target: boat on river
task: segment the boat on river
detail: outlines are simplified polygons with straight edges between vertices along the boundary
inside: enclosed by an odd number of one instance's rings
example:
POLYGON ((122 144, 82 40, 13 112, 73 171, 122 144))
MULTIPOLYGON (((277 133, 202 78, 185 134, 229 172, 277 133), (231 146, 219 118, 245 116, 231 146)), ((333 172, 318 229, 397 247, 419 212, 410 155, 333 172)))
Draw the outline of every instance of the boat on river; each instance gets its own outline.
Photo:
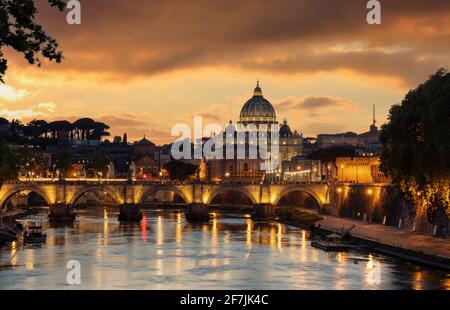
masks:
POLYGON ((23 243, 26 245, 35 245, 42 244, 46 242, 47 235, 43 232, 42 225, 40 224, 35 224, 27 227, 23 235, 23 243))
POLYGON ((350 232, 355 226, 354 224, 350 229, 346 230, 342 230, 341 234, 333 233, 328 235, 323 238, 316 240, 311 241, 311 246, 317 248, 327 251, 338 252, 346 251, 357 246, 350 242, 351 236, 350 232))
POLYGON ((311 246, 317 248, 327 251, 335 252, 348 251, 349 249, 354 247, 355 246, 348 241, 343 239, 340 235, 336 234, 327 235, 324 239, 314 240, 311 242, 311 246))

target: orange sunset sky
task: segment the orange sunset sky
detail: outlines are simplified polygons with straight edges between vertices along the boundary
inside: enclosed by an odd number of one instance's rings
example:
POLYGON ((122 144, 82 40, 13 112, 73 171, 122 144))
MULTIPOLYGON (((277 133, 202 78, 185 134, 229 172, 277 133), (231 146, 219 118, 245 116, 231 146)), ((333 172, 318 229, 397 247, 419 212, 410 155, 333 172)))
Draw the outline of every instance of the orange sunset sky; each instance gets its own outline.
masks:
POLYGON ((251 97, 256 80, 260 80, 264 95, 275 107, 279 121, 287 118, 291 128, 310 136, 318 134, 351 131, 360 132, 367 131, 372 119, 372 105, 376 103, 378 124, 384 123, 390 106, 400 102, 408 90, 415 87, 440 67, 448 67, 450 59, 450 0, 382 0, 382 25, 373 26, 366 24, 366 0, 276 0, 164 0, 82 0, 82 25, 66 24, 66 15, 49 6, 47 0, 38 0, 38 20, 59 43, 66 59, 59 65, 46 62, 39 68, 28 65, 22 57, 8 49, 4 50, 9 62, 5 85, 0 85, 0 117, 17 118, 25 122, 35 119, 57 120, 62 119, 75 120, 81 117, 90 117, 110 125, 112 135, 127 133, 131 141, 145 135, 157 144, 171 141, 170 133, 173 125, 180 122, 192 124, 194 115, 203 115, 206 122, 225 124, 230 120, 237 121, 242 104, 251 97))

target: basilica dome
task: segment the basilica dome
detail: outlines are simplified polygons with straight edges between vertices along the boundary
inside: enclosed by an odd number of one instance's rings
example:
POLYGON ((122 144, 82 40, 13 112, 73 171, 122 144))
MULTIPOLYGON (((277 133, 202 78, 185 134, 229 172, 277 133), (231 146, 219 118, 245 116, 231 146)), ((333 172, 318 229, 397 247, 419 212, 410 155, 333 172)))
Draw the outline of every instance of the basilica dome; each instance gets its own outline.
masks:
POLYGON ((251 99, 246 102, 241 111, 240 116, 240 123, 276 123, 276 114, 274 109, 271 103, 263 97, 261 88, 258 83, 254 91, 254 95, 251 99))
POLYGON ((286 120, 285 120, 280 128, 280 132, 279 133, 281 137, 288 137, 292 136, 292 132, 289 126, 288 125, 286 120))

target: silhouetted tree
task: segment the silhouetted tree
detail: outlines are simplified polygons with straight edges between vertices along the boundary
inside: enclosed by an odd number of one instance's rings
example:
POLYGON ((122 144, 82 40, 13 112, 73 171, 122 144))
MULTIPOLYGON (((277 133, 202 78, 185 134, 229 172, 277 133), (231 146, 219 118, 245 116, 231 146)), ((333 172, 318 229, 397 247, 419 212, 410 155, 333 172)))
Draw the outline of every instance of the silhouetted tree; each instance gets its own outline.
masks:
POLYGON ((49 130, 49 124, 44 120, 34 120, 27 124, 27 127, 29 127, 31 135, 32 136, 36 139, 41 138, 41 137, 46 138, 49 130))
POLYGON ((90 131, 94 129, 94 126, 95 122, 93 119, 89 118, 83 118, 78 120, 73 123, 74 129, 75 127, 77 131, 77 135, 78 139, 85 140, 89 139, 89 135, 90 131))
POLYGON ((57 151, 53 157, 53 163, 58 170, 63 174, 61 175, 65 175, 68 170, 70 169, 71 165, 72 158, 73 154, 68 150, 63 148, 57 151))
POLYGON ((182 180, 180 181, 186 180, 192 177, 196 174, 198 167, 194 165, 181 161, 176 160, 172 160, 164 164, 163 168, 168 171, 169 175, 169 178, 173 180, 182 180))
POLYGON ((332 146, 327 148, 317 150, 311 153, 308 157, 308 159, 313 160, 320 160, 324 163, 335 163, 337 157, 352 157, 356 156, 356 154, 355 150, 347 147, 332 146))
POLYGON ((44 157, 40 153, 35 151, 36 150, 28 146, 24 146, 18 150, 15 154, 16 160, 18 167, 19 171, 27 175, 31 175, 33 172, 35 176, 41 175, 46 171, 47 167, 47 163, 44 157))
POLYGON ((7 145, 4 141, 0 139, 0 187, 3 182, 7 180, 13 180, 17 178, 18 171, 15 158, 14 156, 7 145))
POLYGON ((101 176, 106 176, 108 171, 109 166, 111 162, 111 160, 107 152, 106 152, 102 150, 97 150, 94 157, 93 162, 86 165, 86 168, 91 176, 98 176, 99 171, 103 175, 101 176))
POLYGON ((7 125, 9 125, 9 121, 7 119, 0 117, 0 126, 7 125))
MULTIPOLYGON (((0 0, 0 82, 4 82, 3 78, 8 64, 2 51, 4 46, 10 47, 14 50, 24 55, 25 59, 31 64, 37 64, 39 67, 41 63, 39 55, 51 61, 61 62, 63 58, 62 52, 58 48, 57 42, 50 36, 46 33, 41 25, 35 23, 37 9, 33 0, 0 0)), ((48 0, 49 4, 56 7, 61 11, 65 8, 66 4, 61 0, 48 0)))
POLYGON ((57 137, 57 133, 60 131, 64 131, 69 132, 72 130, 73 126, 71 123, 65 120, 61 121, 57 121, 51 122, 48 126, 49 129, 51 133, 52 139, 56 139, 57 137))
POLYGON ((122 141, 125 146, 129 143, 128 142, 127 133, 124 133, 122 141))
POLYGON ((426 208, 430 222, 444 214, 450 215, 450 190, 449 185, 450 169, 450 74, 446 70, 441 69, 422 84, 407 94, 401 104, 392 106, 388 119, 388 123, 382 126, 380 138, 383 145, 381 157, 381 169, 397 183, 405 199, 411 202, 413 206, 426 208))
POLYGON ((94 122, 93 126, 91 127, 93 128, 89 135, 89 139, 94 140, 99 140, 99 141, 106 137, 110 136, 110 133, 106 130, 110 129, 110 127, 104 123, 100 122, 94 122))

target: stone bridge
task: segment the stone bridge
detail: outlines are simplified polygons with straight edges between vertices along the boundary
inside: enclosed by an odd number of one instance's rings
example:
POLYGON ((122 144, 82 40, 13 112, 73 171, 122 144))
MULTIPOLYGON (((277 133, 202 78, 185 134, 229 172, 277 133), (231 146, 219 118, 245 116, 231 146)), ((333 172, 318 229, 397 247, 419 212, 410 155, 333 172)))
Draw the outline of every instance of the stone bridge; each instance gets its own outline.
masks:
POLYGON ((164 191, 172 192, 179 196, 186 204, 197 204, 210 205, 214 198, 223 193, 241 193, 250 199, 253 205, 266 204, 276 206, 281 198, 292 192, 304 192, 309 194, 316 202, 320 209, 330 203, 329 187, 326 183, 290 184, 261 184, 239 183, 200 183, 192 182, 188 183, 159 181, 161 182, 141 181, 129 182, 125 180, 110 181, 92 180, 84 180, 82 181, 21 181, 7 182, 2 185, 0 191, 0 209, 4 210, 9 199, 18 193, 29 193, 33 192, 41 196, 49 206, 56 205, 75 205, 82 196, 89 192, 104 192, 110 196, 117 205, 141 205, 149 197, 159 192, 164 191))
POLYGON ((0 190, 0 209, 4 208, 7 201, 16 194, 23 192, 28 193, 33 192, 41 196, 49 205, 62 204, 74 205, 85 193, 99 191, 107 193, 117 205, 128 204, 142 204, 148 197, 162 191, 172 192, 179 196, 186 204, 196 203, 209 205, 216 196, 223 193, 239 192, 249 198, 253 204, 268 204, 277 205, 282 197, 292 192, 305 192, 315 199, 318 206, 322 207, 329 203, 329 194, 328 185, 323 183, 305 184, 300 183, 292 184, 261 184, 239 183, 194 183, 156 182, 98 181, 68 181, 64 182, 42 181, 23 181, 7 182, 3 184, 0 190))

